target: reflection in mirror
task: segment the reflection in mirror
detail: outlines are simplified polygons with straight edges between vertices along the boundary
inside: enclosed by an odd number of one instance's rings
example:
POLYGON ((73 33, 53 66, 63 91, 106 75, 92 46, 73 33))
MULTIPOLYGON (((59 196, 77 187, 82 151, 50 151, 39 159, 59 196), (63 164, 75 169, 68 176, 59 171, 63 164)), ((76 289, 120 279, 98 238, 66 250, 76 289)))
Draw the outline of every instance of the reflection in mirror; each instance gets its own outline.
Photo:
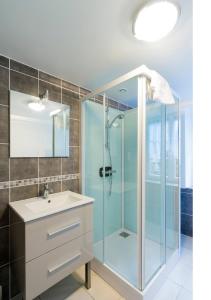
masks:
POLYGON ((10 91, 10 157, 65 157, 69 156, 69 107, 70 106, 48 100, 48 91, 41 97, 37 97, 14 91, 10 91))

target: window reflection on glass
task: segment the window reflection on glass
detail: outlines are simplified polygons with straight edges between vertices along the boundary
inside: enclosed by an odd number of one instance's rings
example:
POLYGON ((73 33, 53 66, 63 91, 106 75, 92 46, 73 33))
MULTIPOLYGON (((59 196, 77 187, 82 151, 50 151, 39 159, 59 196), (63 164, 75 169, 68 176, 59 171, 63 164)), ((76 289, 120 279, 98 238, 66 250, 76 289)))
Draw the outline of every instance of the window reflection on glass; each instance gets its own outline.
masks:
POLYGON ((176 145, 178 144, 178 124, 179 126, 178 120, 175 115, 171 115, 173 116, 169 117, 166 123, 166 161, 167 159, 166 168, 171 168, 171 171, 167 169, 166 176, 169 181, 174 181, 175 179, 179 177, 179 173, 178 156, 178 149, 176 145))
POLYGON ((150 103, 147 108, 148 120, 146 126, 146 131, 148 143, 147 144, 147 149, 146 149, 148 161, 147 175, 148 179, 154 180, 158 180, 161 175, 161 161, 162 159, 161 154, 164 149, 166 153, 166 176, 167 180, 173 182, 178 179, 179 175, 178 145, 178 125, 179 127, 177 106, 175 105, 166 106, 166 108, 150 103), (162 137, 165 133, 165 143, 161 144, 164 139, 162 137), (162 122, 165 122, 165 127, 162 126, 162 122), (162 132, 164 127, 165 132, 162 132))
POLYGON ((149 126, 148 133, 149 137, 149 175, 152 176, 158 176, 160 175, 160 171, 161 151, 161 123, 159 122, 152 122, 149 126))

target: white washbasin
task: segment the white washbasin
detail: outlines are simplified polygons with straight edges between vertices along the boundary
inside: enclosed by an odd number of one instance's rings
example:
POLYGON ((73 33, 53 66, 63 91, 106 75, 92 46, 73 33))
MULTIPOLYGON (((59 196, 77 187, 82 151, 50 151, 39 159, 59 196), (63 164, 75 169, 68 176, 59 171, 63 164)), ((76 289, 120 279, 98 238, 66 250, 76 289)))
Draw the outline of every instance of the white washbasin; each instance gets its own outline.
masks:
POLYGON ((51 196, 47 199, 36 200, 36 201, 30 203, 26 203, 25 206, 33 212, 35 213, 44 212, 46 211, 49 212, 52 210, 56 210, 66 206, 66 205, 70 205, 77 201, 80 201, 80 199, 78 199, 69 195, 64 195, 63 197, 60 195, 56 196, 58 197, 51 196))
POLYGON ((42 198, 38 197, 12 202, 11 201, 10 205, 23 220, 25 222, 31 221, 39 218, 43 217, 69 209, 90 203, 94 201, 94 199, 80 194, 74 193, 70 191, 60 192, 61 193, 50 194, 47 199, 42 198))

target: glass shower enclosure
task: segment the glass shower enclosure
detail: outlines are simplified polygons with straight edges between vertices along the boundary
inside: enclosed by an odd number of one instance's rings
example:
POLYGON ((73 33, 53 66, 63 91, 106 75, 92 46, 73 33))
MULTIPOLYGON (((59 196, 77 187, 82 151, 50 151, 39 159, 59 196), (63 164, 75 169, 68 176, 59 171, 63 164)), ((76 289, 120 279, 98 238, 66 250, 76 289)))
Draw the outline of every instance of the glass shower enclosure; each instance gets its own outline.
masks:
POLYGON ((82 143, 83 147, 82 162, 82 192, 94 198, 94 255, 96 261, 106 267, 124 282, 138 290, 143 292, 156 276, 179 251, 180 214, 179 197, 179 101, 175 98, 175 103, 167 105, 160 101, 153 101, 150 97, 151 92, 148 78, 140 73, 140 69, 138 68, 86 96, 82 103, 82 143))

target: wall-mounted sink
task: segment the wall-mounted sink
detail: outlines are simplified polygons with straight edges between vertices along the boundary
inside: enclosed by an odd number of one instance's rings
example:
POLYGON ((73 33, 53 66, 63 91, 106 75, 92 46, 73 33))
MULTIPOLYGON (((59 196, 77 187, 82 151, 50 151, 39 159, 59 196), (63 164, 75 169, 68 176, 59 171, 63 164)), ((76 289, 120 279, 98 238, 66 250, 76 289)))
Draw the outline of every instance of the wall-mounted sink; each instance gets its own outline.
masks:
POLYGON ((29 208, 32 212, 37 213, 48 212, 63 208, 63 207, 68 206, 76 202, 81 200, 78 198, 74 197, 68 193, 59 193, 59 194, 51 196, 50 195, 48 199, 41 199, 28 203, 25 204, 26 207, 29 208))
POLYGON ((18 201, 10 203, 10 205, 22 219, 25 222, 27 222, 59 212, 90 203, 94 201, 93 199, 86 196, 68 191, 64 191, 66 192, 62 192, 49 195, 49 196, 46 200, 41 197, 37 197, 18 201))
POLYGON ((23 222, 19 222, 17 226, 14 227, 14 231, 11 239, 11 247, 14 257, 22 255, 17 270, 16 278, 21 278, 19 288, 23 295, 23 299, 28 300, 34 299, 46 290, 70 274, 79 267, 85 264, 85 279, 85 287, 91 288, 91 265, 90 263, 93 258, 93 203, 94 199, 86 196, 68 191, 52 194, 46 199, 40 197, 17 201, 10 203, 13 213, 14 220, 17 214, 22 218, 23 222))

